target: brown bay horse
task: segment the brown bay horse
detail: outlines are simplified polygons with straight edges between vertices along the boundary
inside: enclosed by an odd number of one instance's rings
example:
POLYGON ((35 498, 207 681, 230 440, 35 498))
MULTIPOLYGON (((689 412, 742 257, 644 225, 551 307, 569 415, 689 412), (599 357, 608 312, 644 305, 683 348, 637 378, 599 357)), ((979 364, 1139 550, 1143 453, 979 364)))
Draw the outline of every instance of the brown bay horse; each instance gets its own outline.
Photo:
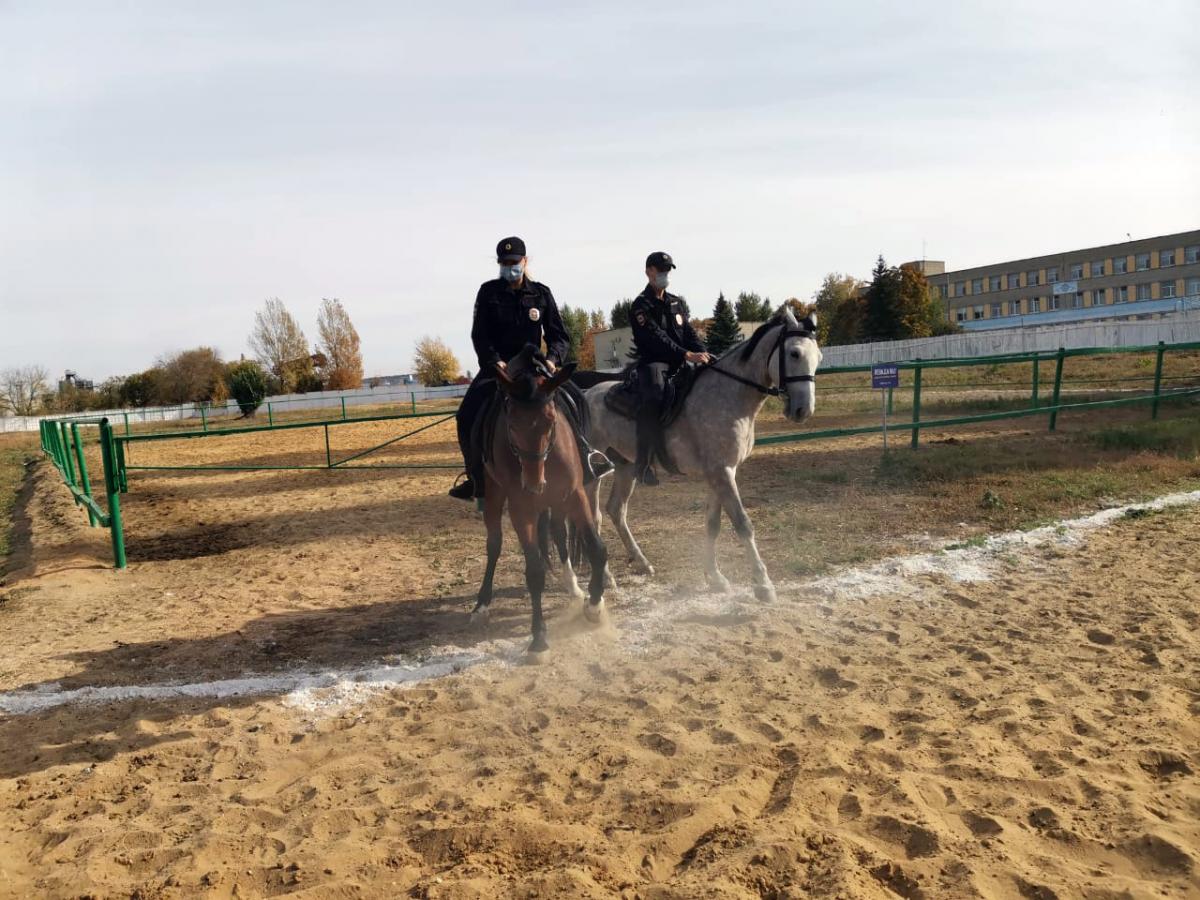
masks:
POLYGON ((588 597, 583 613, 595 624, 603 617, 607 551, 596 526, 573 425, 554 395, 569 379, 575 367, 572 363, 552 374, 531 347, 510 361, 507 371, 498 369, 495 424, 483 434, 489 445, 485 458, 484 518, 487 530, 487 567, 471 620, 485 620, 493 595, 493 579, 502 544, 502 519, 505 505, 524 554, 526 583, 532 603, 532 641, 528 649, 532 656, 548 651, 542 605, 548 563, 541 538, 548 526, 558 546, 568 591, 578 591, 566 551, 566 523, 573 525, 581 540, 591 568, 588 597))

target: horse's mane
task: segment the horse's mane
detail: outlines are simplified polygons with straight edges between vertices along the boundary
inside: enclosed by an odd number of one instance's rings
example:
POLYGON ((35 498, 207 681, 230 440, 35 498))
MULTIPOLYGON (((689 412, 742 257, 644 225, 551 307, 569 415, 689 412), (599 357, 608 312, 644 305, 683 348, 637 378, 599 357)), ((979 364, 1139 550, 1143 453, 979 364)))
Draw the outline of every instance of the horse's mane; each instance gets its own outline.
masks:
POLYGON ((775 314, 755 330, 749 338, 730 348, 723 356, 731 354, 740 348, 740 359, 744 361, 748 360, 768 331, 784 322, 784 316, 781 310, 775 314))

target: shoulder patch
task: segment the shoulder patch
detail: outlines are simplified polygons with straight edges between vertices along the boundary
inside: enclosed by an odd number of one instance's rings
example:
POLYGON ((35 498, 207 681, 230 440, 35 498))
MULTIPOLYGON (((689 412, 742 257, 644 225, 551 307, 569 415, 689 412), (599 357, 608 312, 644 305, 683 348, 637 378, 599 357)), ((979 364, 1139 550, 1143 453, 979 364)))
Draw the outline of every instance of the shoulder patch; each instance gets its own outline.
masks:
POLYGON ((533 322, 538 322, 541 317, 541 310, 537 307, 531 307, 528 312, 529 319, 533 322))
POLYGON ((678 325, 683 325, 684 321, 684 317, 683 317, 682 313, 676 313, 675 318, 678 325))
POLYGON ((646 316, 644 312, 640 310, 635 312, 635 318, 636 322, 640 325, 646 325, 646 316))

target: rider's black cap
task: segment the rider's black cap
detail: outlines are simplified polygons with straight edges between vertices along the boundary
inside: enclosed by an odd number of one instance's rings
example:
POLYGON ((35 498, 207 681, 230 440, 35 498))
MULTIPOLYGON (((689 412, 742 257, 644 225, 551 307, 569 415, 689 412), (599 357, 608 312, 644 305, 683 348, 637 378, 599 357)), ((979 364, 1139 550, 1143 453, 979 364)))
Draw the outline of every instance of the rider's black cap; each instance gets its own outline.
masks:
POLYGON ((670 270, 676 268, 672 258, 669 254, 663 251, 657 251, 650 254, 646 260, 646 267, 652 267, 661 272, 665 272, 670 270))
POLYGON ((500 240, 496 249, 497 259, 502 260, 506 258, 521 258, 526 256, 526 249, 524 241, 518 237, 512 236, 500 240))

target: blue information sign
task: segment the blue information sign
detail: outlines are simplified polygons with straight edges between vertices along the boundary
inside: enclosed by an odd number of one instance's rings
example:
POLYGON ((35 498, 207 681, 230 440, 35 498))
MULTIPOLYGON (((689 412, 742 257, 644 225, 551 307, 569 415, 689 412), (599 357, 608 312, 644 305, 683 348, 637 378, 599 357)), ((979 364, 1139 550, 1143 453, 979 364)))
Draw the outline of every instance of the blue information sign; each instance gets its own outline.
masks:
POLYGON ((897 365, 893 364, 885 365, 873 365, 871 373, 872 377, 872 389, 895 388, 899 387, 899 370, 897 365))

